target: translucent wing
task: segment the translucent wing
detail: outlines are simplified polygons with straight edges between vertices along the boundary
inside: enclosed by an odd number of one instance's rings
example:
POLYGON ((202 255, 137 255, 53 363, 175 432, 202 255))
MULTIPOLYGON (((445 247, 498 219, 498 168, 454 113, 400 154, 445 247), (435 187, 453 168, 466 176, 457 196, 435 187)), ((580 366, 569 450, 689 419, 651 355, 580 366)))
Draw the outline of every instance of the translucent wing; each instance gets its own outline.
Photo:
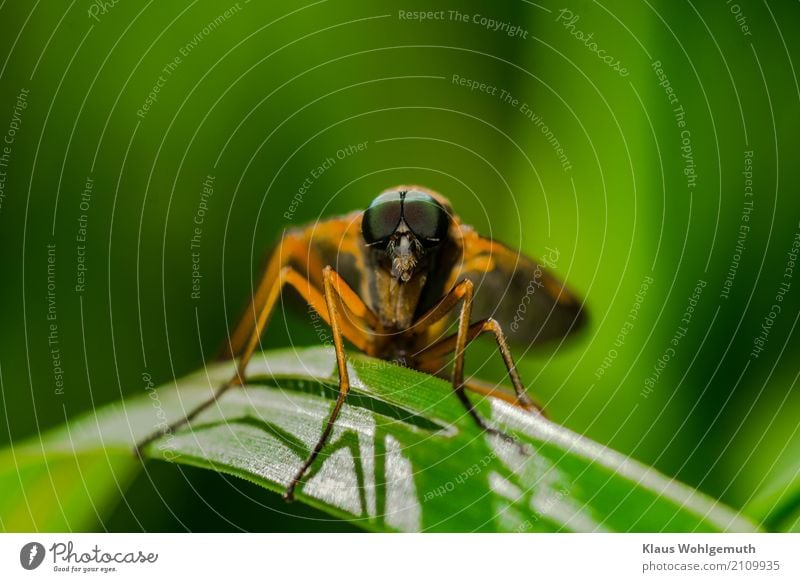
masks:
POLYGON ((290 231, 307 245, 306 258, 293 261, 296 268, 303 270, 310 280, 322 289, 322 269, 327 265, 331 265, 353 289, 360 289, 364 265, 360 245, 361 212, 354 212, 347 215, 328 219, 296 228, 290 231))
POLYGON ((469 227, 462 225, 463 259, 461 265, 452 275, 452 284, 464 278, 472 280, 475 289, 472 320, 477 321, 491 316, 500 323, 509 341, 519 344, 537 344, 562 338, 582 328, 587 320, 581 301, 549 270, 558 262, 558 251, 548 250, 548 256, 540 262, 534 260, 498 242, 482 237, 469 227))

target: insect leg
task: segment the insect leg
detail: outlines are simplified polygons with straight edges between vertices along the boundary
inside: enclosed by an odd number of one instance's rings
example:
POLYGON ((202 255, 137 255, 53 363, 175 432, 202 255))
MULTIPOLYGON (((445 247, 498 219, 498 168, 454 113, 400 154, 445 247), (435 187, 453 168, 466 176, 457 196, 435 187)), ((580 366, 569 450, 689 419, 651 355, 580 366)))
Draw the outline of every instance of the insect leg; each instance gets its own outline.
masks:
POLYGON ((428 329, 441 320, 452 311, 463 298, 466 304, 469 303, 469 309, 471 314, 471 305, 473 289, 473 285, 472 281, 468 279, 464 279, 453 287, 442 299, 439 303, 420 316, 407 331, 415 334, 420 333, 428 329), (469 294, 469 301, 465 298, 469 294))
POLYGON ((528 396, 530 403, 526 404, 519 399, 516 394, 509 393, 493 383, 484 381, 475 378, 471 378, 464 381, 465 388, 469 391, 485 397, 489 396, 495 398, 502 400, 512 405, 520 407, 528 411, 537 413, 543 416, 547 416, 541 404, 540 404, 528 396))
MULTIPOLYGON (((283 286, 288 284, 297 290, 300 294, 330 326, 330 317, 326 299, 312 283, 291 267, 282 267, 274 284, 265 298, 265 302, 259 313, 249 339, 244 346, 234 374, 230 380, 217 389, 212 397, 200 404, 181 419, 152 434, 137 444, 136 451, 140 454, 144 447, 156 439, 177 429, 190 422, 201 412, 213 404, 232 387, 244 385, 246 368, 274 309, 283 286)), ((366 351, 370 338, 347 321, 338 329, 359 349, 366 351)))
POLYGON ((323 278, 327 269, 331 285, 336 293, 336 296, 340 304, 345 307, 348 312, 367 325, 371 331, 379 330, 383 329, 378 317, 364 302, 338 273, 329 266, 323 272, 323 278))
MULTIPOLYGON (((473 293, 473 283, 468 279, 464 279, 451 290, 438 305, 433 308, 420 319, 428 319, 422 322, 423 329, 428 328, 442 318, 455 307, 459 300, 463 299, 458 320, 458 330, 454 337, 454 351, 452 347, 445 353, 455 351, 455 356, 452 375, 452 386, 455 393, 477 425, 486 432, 498 436, 523 448, 512 436, 488 425, 475 409, 465 391, 464 374, 464 366, 465 348, 470 339, 470 326, 469 321, 471 316, 473 293)), ((425 350, 416 357, 425 356, 425 350)), ((474 335, 478 335, 478 331, 474 331, 474 335)))
POLYGON ((293 478, 284 493, 284 500, 293 501, 295 489, 330 437, 336 420, 349 390, 349 382, 337 304, 341 298, 334 286, 334 272, 329 265, 324 269, 323 274, 324 295, 334 342, 339 379, 339 395, 332 411, 329 416, 322 434, 309 456, 293 478))
POLYGON ((306 239, 293 231, 284 235, 275 249, 271 254, 267 263, 261 273, 259 283, 250 302, 238 320, 228 340, 221 346, 217 359, 223 360, 239 356, 246 347, 261 312, 278 280, 281 270, 291 264, 302 268, 306 273, 321 272, 323 267, 317 255, 313 252, 306 239))
MULTIPOLYGON (((484 333, 491 333, 495 336, 496 344, 505 364, 517 398, 518 404, 524 408, 537 411, 541 410, 526 392, 518 373, 504 334, 500 325, 496 320, 490 318, 471 325, 466 332, 466 342, 468 343, 484 333)), ((426 348, 417 357, 434 359, 458 350, 459 332, 426 348)), ((478 392, 486 392, 476 386, 478 392)))

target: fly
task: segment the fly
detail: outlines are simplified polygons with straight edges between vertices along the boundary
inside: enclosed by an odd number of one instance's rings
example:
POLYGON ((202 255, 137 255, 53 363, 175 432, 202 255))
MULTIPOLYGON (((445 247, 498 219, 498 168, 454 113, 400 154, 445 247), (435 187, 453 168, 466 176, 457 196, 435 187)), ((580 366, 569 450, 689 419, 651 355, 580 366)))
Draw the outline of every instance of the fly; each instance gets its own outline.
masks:
POLYGON ((479 428, 506 438, 512 438, 488 425, 471 404, 466 390, 496 396, 533 412, 540 410, 523 387, 509 348, 509 342, 534 345, 564 337, 584 326, 586 318, 580 301, 543 265, 498 242, 482 236, 455 215, 449 202, 442 195, 418 186, 401 186, 384 191, 365 210, 288 230, 270 256, 253 297, 223 349, 223 357, 238 359, 235 374, 210 398, 180 420, 138 444, 139 452, 147 443, 190 422, 229 389, 245 384, 247 367, 285 286, 293 287, 331 328, 338 370, 338 397, 320 438, 285 490, 284 499, 293 500, 294 491, 329 439, 350 387, 344 345, 345 340, 367 355, 387 360, 400 360, 408 367, 441 376, 450 355, 454 359, 449 377, 454 392, 479 428), (492 386, 464 376, 465 349, 470 342, 485 333, 493 335, 514 389, 514 396, 497 390, 492 386), (525 318, 519 319, 520 304, 525 303, 525 318), (452 323, 457 325, 456 333, 446 334, 452 323))

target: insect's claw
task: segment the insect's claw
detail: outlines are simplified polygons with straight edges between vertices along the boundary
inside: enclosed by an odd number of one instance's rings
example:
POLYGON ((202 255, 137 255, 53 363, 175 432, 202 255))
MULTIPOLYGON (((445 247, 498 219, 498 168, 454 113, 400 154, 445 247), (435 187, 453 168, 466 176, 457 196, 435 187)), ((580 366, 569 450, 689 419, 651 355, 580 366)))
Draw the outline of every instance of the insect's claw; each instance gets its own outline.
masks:
POLYGON ((166 433, 163 429, 151 434, 144 439, 137 442, 134 446, 132 450, 133 454, 139 459, 143 461, 145 460, 144 450, 149 444, 158 439, 166 434, 166 433))
POLYGON ((297 480, 293 480, 291 484, 287 488, 282 495, 284 501, 288 503, 292 503, 295 499, 294 493, 297 484, 297 480))
POLYGON ((487 426, 483 426, 484 430, 488 433, 498 437, 504 441, 517 447, 520 453, 526 456, 530 454, 528 447, 513 436, 505 432, 495 428, 487 426))
POLYGON ((294 476, 287 487, 282 496, 285 502, 292 503, 295 499, 294 493, 297 487, 300 483, 301 479, 316 457, 316 451, 306 461, 302 468, 294 476))

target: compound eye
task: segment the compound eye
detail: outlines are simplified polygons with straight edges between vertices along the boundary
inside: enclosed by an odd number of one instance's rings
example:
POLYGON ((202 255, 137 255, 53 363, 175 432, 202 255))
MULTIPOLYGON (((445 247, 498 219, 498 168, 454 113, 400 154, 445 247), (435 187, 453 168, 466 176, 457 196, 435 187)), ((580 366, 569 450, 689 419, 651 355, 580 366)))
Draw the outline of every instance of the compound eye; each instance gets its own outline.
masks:
POLYGON ((403 215, 404 221, 422 243, 429 246, 437 244, 443 240, 446 236, 449 225, 449 218, 447 212, 433 197, 421 192, 408 192, 404 200, 403 209, 403 215))
POLYGON ((388 239, 395 231, 400 223, 402 212, 402 205, 399 193, 395 192, 390 192, 377 197, 364 212, 361 226, 363 238, 367 245, 376 245, 388 243, 388 239))

